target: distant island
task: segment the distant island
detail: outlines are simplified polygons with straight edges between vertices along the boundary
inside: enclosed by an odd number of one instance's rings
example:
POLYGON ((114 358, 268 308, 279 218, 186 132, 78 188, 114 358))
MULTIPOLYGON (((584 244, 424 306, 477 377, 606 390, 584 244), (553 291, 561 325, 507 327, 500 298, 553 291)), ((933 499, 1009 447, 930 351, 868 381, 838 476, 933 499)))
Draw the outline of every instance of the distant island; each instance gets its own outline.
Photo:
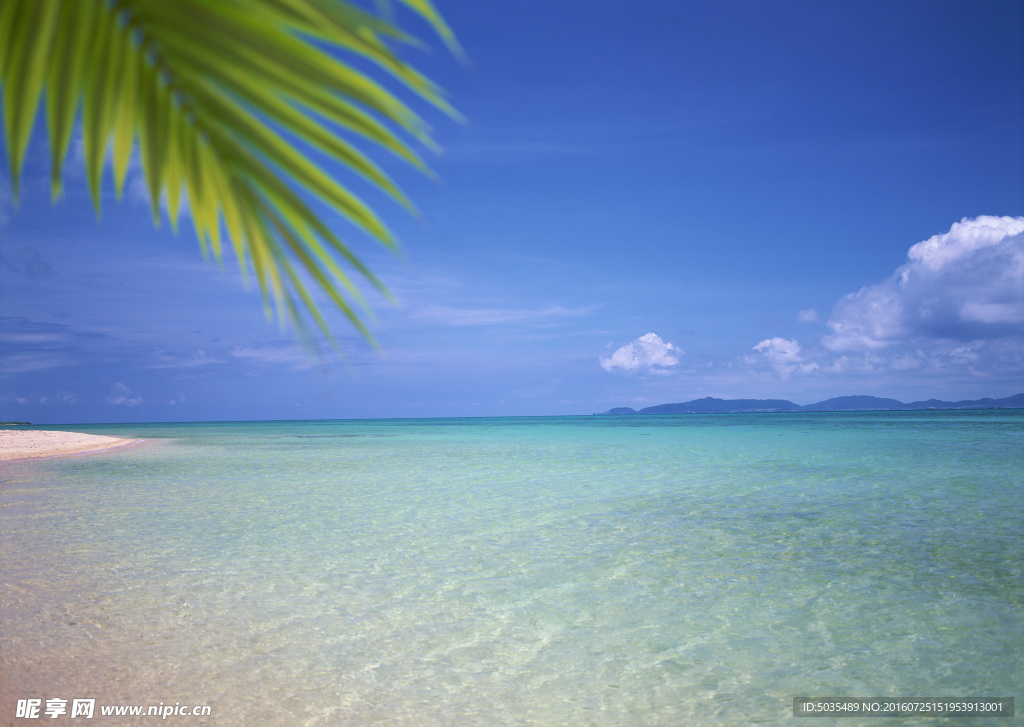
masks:
POLYGON ((595 414, 602 416, 617 416, 663 414, 716 413, 760 413, 805 412, 945 410, 970 409, 1024 409, 1024 393, 1000 399, 987 398, 953 402, 934 399, 905 403, 893 399, 870 396, 842 396, 803 406, 787 400, 771 399, 720 399, 709 397, 682 403, 672 403, 648 407, 638 410, 627 407, 619 407, 595 414))

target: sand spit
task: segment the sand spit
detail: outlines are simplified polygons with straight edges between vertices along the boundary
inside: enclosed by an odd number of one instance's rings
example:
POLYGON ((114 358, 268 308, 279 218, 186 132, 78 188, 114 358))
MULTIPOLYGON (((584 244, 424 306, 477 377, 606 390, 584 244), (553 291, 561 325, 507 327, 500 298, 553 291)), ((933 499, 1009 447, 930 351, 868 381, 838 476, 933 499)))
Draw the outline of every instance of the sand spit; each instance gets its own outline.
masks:
POLYGON ((0 461, 70 455, 100 451, 133 443, 137 440, 118 437, 59 431, 19 430, 0 430, 0 461))

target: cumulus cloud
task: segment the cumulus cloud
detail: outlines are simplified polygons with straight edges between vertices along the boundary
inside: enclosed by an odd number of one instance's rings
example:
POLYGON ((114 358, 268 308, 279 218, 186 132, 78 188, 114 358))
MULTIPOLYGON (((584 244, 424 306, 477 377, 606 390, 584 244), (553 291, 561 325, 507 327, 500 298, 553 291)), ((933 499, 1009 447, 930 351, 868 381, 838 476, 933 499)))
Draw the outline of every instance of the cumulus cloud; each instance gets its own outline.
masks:
POLYGON ((143 400, 142 397, 134 393, 131 388, 121 382, 117 382, 110 387, 111 395, 107 397, 106 402, 109 405, 114 405, 135 406, 141 404, 143 400))
POLYGON ((617 369, 627 372, 665 373, 669 368, 679 363, 678 356, 684 354, 682 350, 663 340, 655 333, 648 333, 616 350, 610 357, 600 357, 600 363, 604 370, 611 372, 617 369))
POLYGON ((787 377, 799 370, 804 373, 809 373, 819 368, 815 362, 805 362, 801 353, 801 348, 797 340, 774 337, 762 341, 752 348, 759 353, 761 362, 766 363, 782 377, 787 377))
POLYGON ((906 262, 886 280, 846 296, 837 303, 828 322, 831 333, 823 339, 823 345, 835 352, 876 351, 917 340, 956 342, 987 341, 1024 333, 1024 218, 984 216, 953 224, 949 232, 934 236, 911 247, 906 262))

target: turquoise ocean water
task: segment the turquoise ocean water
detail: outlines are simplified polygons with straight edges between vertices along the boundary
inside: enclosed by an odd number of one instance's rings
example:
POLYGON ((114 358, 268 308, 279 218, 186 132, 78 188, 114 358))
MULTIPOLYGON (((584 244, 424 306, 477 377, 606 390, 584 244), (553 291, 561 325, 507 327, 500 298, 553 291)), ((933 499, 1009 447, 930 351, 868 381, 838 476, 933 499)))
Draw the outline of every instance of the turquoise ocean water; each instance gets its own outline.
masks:
MULTIPOLYGON (((209 704, 211 717, 166 719, 167 724, 267 725, 700 725, 786 722, 795 696, 1015 696, 1024 697, 1024 411, 972 411, 345 421, 89 426, 68 429, 151 439, 158 442, 103 454, 10 464, 0 474, 0 659, 9 697, 94 698, 101 704, 209 704)), ((4 704, 0 724, 28 724, 4 704)), ((885 719, 843 719, 838 724, 887 724, 885 719)), ((95 724, 140 724, 97 714, 95 724)))

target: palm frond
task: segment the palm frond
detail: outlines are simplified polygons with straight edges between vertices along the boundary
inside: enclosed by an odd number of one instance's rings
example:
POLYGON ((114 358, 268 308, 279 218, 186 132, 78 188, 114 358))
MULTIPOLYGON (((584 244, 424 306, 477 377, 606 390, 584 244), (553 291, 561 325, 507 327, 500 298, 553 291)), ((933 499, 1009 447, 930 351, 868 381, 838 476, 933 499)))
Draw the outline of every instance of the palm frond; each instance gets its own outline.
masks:
MULTIPOLYGON (((417 43, 393 24, 341 0, 0 0, 0 75, 6 148, 12 185, 16 196, 36 110, 44 93, 52 158, 51 182, 54 199, 61 195, 63 166, 77 119, 81 122, 86 179, 99 215, 104 166, 110 152, 116 189, 122 193, 132 155, 137 147, 156 223, 160 222, 160 200, 165 198, 174 229, 184 198, 201 247, 218 258, 222 252, 222 231, 227 236, 244 272, 254 271, 265 301, 274 301, 280 314, 305 329, 303 311, 330 337, 329 325, 316 303, 309 285, 321 288, 335 307, 368 339, 373 340, 356 306, 366 306, 351 276, 354 272, 387 295, 385 288, 304 198, 313 196, 387 247, 395 248, 395 238, 376 213, 342 183, 325 172, 306 148, 345 166, 412 211, 413 207, 382 168, 343 135, 357 136, 426 172, 411 142, 431 146, 428 127, 408 105, 374 78, 335 57, 341 51, 371 61, 417 96, 456 118, 439 89, 398 57, 395 45, 417 43)), ((401 0, 430 24, 453 52, 460 53, 453 35, 428 0, 401 0)))

